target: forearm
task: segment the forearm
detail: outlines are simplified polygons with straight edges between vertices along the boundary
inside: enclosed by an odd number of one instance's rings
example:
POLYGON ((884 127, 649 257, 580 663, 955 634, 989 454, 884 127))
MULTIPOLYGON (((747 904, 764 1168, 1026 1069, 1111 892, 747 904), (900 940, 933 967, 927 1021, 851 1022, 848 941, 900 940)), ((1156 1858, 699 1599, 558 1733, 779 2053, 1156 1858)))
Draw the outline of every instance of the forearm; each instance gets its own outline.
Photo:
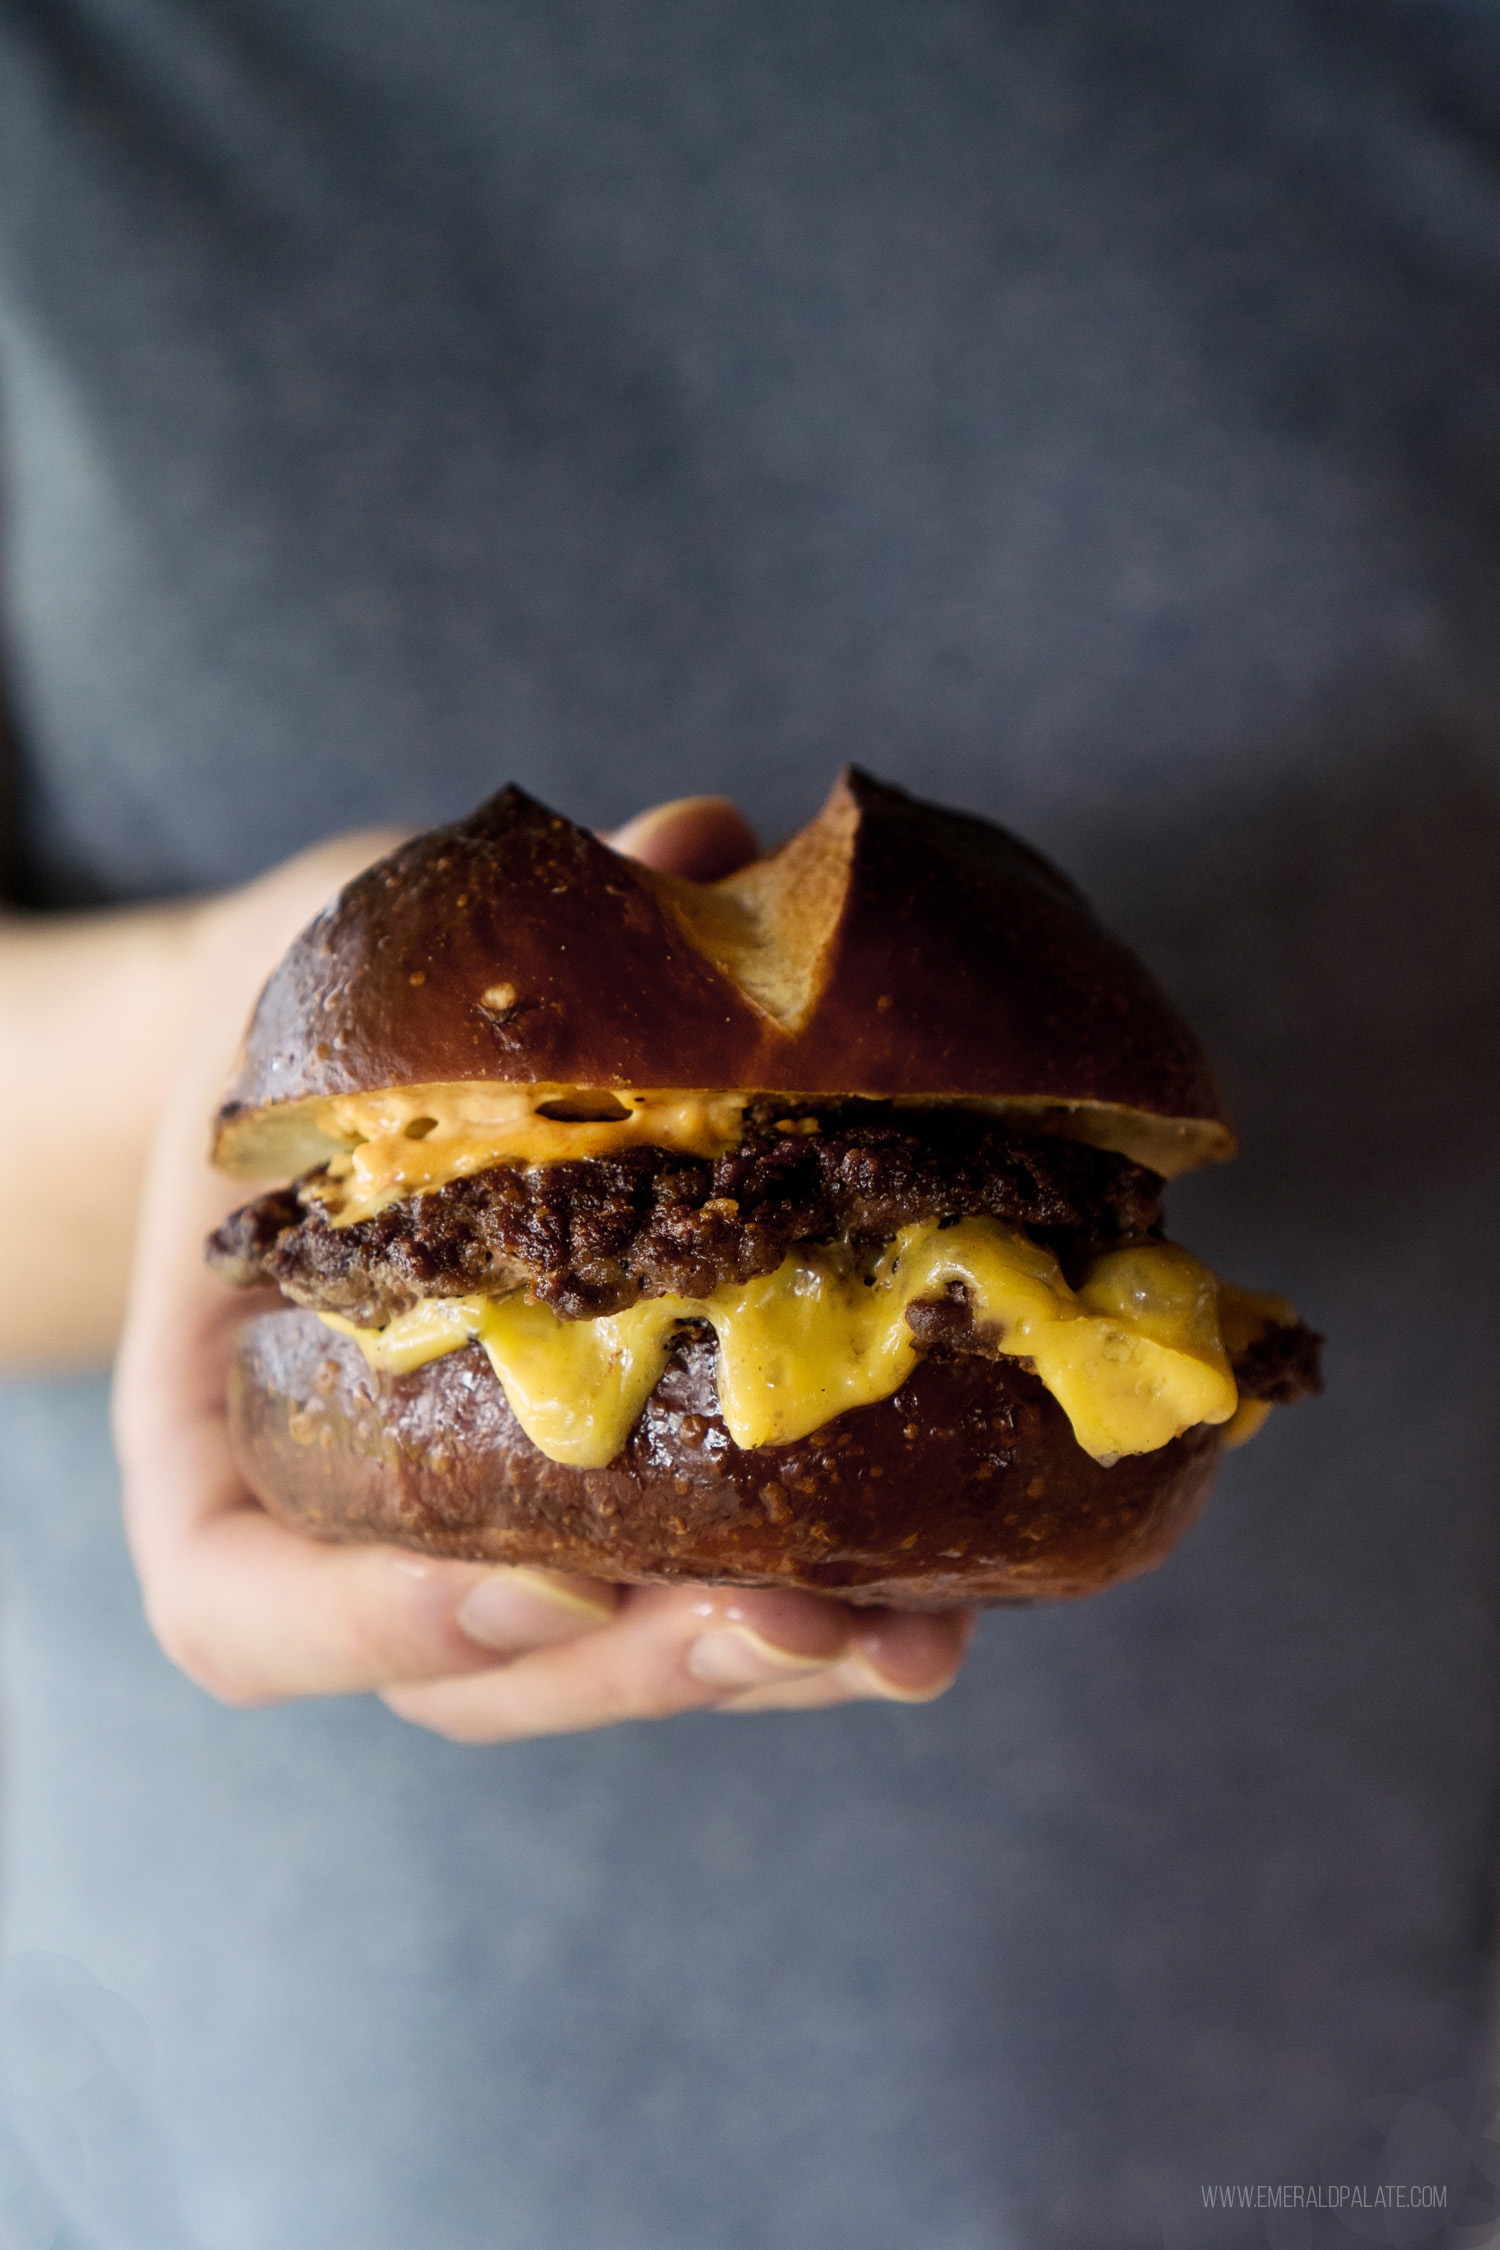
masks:
POLYGON ((0 1236, 5 1255, 5 1287, 0 1293, 0 1371, 77 1366, 105 1361, 113 1350, 123 1306, 141 1178, 163 1095, 178 1056, 186 1018, 194 935, 202 910, 192 905, 62 916, 0 914, 0 1236))
POLYGON ((112 1354, 122 1315, 143 1179, 168 1087, 191 1062, 198 1088, 192 1147, 181 1151, 181 1162, 206 1174, 208 1122, 258 986, 292 937, 349 876, 399 839, 395 831, 368 829, 318 844, 240 890, 186 905, 52 918, 0 915, 0 1233, 7 1285, 0 1293, 0 1371, 98 1364, 112 1354))

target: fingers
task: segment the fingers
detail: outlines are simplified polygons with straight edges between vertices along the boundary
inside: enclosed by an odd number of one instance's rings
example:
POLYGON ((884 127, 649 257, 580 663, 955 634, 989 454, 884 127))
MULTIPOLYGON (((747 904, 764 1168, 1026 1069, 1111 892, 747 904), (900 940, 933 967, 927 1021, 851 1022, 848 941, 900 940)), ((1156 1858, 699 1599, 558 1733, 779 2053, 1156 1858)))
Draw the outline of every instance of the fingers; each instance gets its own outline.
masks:
POLYGON ((850 1647, 841 1661, 814 1677, 765 1684, 728 1700, 720 1708, 731 1713, 817 1709, 856 1700, 878 1699, 913 1704, 929 1703, 947 1692, 963 1662, 978 1614, 967 1609, 932 1615, 883 1610, 855 1611, 850 1647))
POLYGON ((385 1547, 323 1544, 284 1529, 246 1498, 219 1424, 204 1420, 155 1453, 155 1505, 144 1509, 129 1479, 126 1508, 152 1627, 168 1656, 197 1683, 233 1705, 256 1705, 302 1696, 381 1690, 398 1714, 458 1741, 492 1742, 574 1731, 697 1708, 808 1709, 866 1697, 920 1703, 945 1691, 961 1662, 971 1622, 965 1612, 933 1616, 858 1609, 811 1594, 699 1588, 617 1588, 586 1578, 425 1558, 385 1547))
POLYGON ((165 1652, 190 1678, 226 1703, 251 1707, 304 1696, 347 1694, 492 1668, 498 1654, 515 1655, 593 1636, 612 1613, 614 1591, 583 1580, 548 1581, 545 1575, 422 1558, 389 1548, 323 1545, 283 1530, 250 1503, 221 1514, 177 1551, 167 1569, 143 1571, 148 1617, 165 1652), (478 1640, 465 1628, 466 1608, 481 1595, 485 1640, 478 1640))
POLYGON ((488 1743, 588 1729, 704 1708, 741 1711, 808 1709, 865 1698, 923 1703, 944 1692, 959 1668, 971 1623, 968 1613, 924 1616, 882 1611, 859 1612, 821 1596, 705 1588, 638 1588, 623 1593, 613 1620, 585 1637, 534 1651, 501 1668, 389 1690, 383 1698, 396 1714, 459 1742, 488 1743))
POLYGON ((757 856, 760 847, 754 831, 732 799, 708 795, 673 800, 640 813, 607 839, 614 850, 658 870, 705 883, 726 875, 757 856))
POLYGON ((943 1692, 961 1661, 968 1619, 861 1610, 806 1593, 698 1588, 619 1590, 592 1579, 418 1557, 392 1548, 323 1544, 282 1528, 249 1499, 232 1462, 222 1404, 134 1433, 124 1452, 126 1513, 151 1623, 168 1656, 199 1684, 231 1704, 254 1705, 300 1696, 382 1690, 399 1714, 460 1741, 487 1742, 572 1731, 702 1707, 808 1709, 867 1696, 919 1702, 943 1692))
POLYGON ((231 1458, 221 1403, 133 1433, 124 1453, 126 1515, 152 1625, 167 1655, 196 1682, 231 1704, 254 1705, 300 1696, 382 1690, 399 1714, 460 1741, 486 1742, 572 1731, 695 1708, 804 1709, 865 1697, 922 1702, 943 1691, 956 1673, 967 1636, 968 1618, 860 1610, 811 1594, 697 1588, 620 1590, 591 1579, 425 1558, 385 1547, 323 1544, 282 1528, 249 1499, 231 1458))

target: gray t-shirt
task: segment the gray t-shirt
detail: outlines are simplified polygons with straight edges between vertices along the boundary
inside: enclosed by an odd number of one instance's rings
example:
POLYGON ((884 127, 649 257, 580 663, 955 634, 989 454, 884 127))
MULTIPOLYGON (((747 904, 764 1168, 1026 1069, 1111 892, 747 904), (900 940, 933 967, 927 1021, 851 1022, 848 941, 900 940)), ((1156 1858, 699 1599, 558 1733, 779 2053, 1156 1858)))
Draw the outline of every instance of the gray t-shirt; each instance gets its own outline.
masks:
POLYGON ((1159 1575, 1083 1608, 996 1615, 944 1703, 748 1723, 708 1717, 486 1752, 457 1751, 358 1701, 231 1714, 174 1676, 147 1639, 117 1525, 100 1385, 14 1385, 4 1396, 11 2122, 0 2222, 62 2250, 1159 2250, 1461 2239, 1493 2211, 1482 2067, 1500 1808, 1500 1528, 1493 1500, 1500 970, 1500 20, 1477 0, 1057 0, 362 0, 0 0, 0 390, 18 882, 35 903, 150 896, 238 878, 337 826, 453 815, 508 776, 590 821, 690 788, 733 788, 773 832, 808 814, 843 757, 1015 824, 1080 876, 1188 1009, 1222 1068, 1247 1155, 1173 1192, 1176 1232, 1241 1280, 1287 1291, 1330 1336, 1330 1390, 1231 1461, 1206 1521, 1159 1575))

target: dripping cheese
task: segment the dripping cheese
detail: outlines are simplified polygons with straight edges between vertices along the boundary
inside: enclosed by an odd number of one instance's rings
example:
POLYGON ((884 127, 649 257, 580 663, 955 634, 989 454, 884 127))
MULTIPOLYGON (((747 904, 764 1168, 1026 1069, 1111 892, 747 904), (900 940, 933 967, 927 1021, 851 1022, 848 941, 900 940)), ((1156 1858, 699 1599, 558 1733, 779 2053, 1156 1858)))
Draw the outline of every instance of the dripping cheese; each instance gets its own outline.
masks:
POLYGON ((1051 1252, 1019 1233, 980 1217, 945 1227, 929 1220, 903 1229, 873 1264, 853 1272, 819 1249, 798 1249, 771 1275, 723 1287, 704 1300, 662 1295, 597 1320, 564 1321, 523 1293, 426 1300, 380 1330, 360 1330, 335 1315, 327 1323, 356 1338, 372 1368, 401 1373, 475 1340, 484 1348, 520 1425, 543 1454, 572 1466, 601 1467, 616 1457, 662 1373, 683 1323, 706 1322, 717 1336, 719 1409, 736 1446, 790 1444, 848 1410, 890 1396, 910 1374, 921 1353, 905 1316, 908 1306, 962 1284, 976 1325, 991 1332, 996 1351, 1027 1360, 1066 1414, 1080 1446, 1100 1463, 1156 1450, 1191 1426, 1253 1420, 1240 1406, 1222 1328, 1255 1330, 1290 1314, 1280 1301, 1231 1290, 1175 1244, 1155 1243, 1117 1250, 1097 1260, 1074 1292, 1051 1252))

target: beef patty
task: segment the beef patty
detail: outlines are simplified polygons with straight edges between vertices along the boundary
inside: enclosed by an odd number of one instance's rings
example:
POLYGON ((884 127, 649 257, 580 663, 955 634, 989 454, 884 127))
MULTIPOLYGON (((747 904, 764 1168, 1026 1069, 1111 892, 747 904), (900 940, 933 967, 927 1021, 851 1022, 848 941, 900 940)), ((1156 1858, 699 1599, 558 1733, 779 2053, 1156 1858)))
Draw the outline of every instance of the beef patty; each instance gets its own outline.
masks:
POLYGON ((206 1255, 219 1276, 237 1287, 271 1283, 296 1302, 376 1327, 425 1299, 529 1286, 535 1297, 565 1319, 599 1318, 653 1295, 709 1296, 717 1287, 773 1272, 794 1244, 840 1241, 861 1249, 918 1220, 986 1216, 1029 1232, 1055 1250, 1071 1279, 1100 1247, 1157 1233, 1161 1220, 1161 1178, 1119 1155, 953 1109, 909 1110, 869 1102, 813 1111, 772 1102, 750 1110, 742 1143, 714 1161, 646 1145, 608 1157, 531 1167, 505 1163, 392 1203, 372 1217, 338 1228, 319 1197, 320 1173, 243 1206, 211 1236, 206 1255))

